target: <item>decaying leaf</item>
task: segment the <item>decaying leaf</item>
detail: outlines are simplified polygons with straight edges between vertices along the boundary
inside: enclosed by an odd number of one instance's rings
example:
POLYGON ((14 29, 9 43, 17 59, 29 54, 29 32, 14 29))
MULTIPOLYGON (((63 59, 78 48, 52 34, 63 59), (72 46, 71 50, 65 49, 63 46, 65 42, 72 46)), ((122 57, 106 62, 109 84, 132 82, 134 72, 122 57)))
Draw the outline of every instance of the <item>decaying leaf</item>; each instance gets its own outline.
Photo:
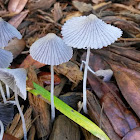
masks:
MULTIPOLYGON (((42 82, 43 82, 44 85, 50 85, 51 83, 51 73, 49 72, 40 72, 38 75, 38 80, 42 82)), ((56 85, 60 84, 61 81, 59 77, 55 74, 54 77, 54 84, 56 85)))
POLYGON ((118 85, 124 97, 128 103, 132 108, 135 112, 140 119, 140 88, 139 90, 140 82, 140 73, 137 72, 133 70, 116 65, 112 64, 111 65, 113 72, 114 70, 114 75, 116 79, 118 85))
POLYGON ((66 17, 61 20, 61 24, 65 24, 63 23, 67 21, 67 20, 72 18, 73 17, 77 17, 82 16, 82 13, 78 11, 74 11, 74 12, 67 13, 66 17))
POLYGON ((139 140, 140 138, 140 127, 136 128, 132 130, 125 135, 122 140, 139 140))
POLYGON ((5 47, 5 50, 7 50, 11 52, 12 52, 14 58, 16 58, 24 49, 26 45, 24 39, 18 40, 20 39, 15 38, 13 39, 9 42, 7 47, 5 47))
POLYGON ((83 79, 83 75, 82 71, 80 71, 79 67, 75 64, 74 63, 69 61, 69 62, 61 64, 57 66, 54 66, 54 69, 56 73, 64 75, 72 82, 73 82, 73 84, 72 88, 76 87, 81 80, 83 79))
POLYGON ((11 135, 5 133, 3 137, 3 140, 21 140, 11 135))
POLYGON ((93 10, 93 8, 91 4, 87 4, 83 2, 75 1, 72 2, 72 3, 74 7, 78 9, 81 13, 84 12, 88 12, 93 10))
POLYGON ((107 23, 116 25, 116 26, 125 31, 130 33, 135 34, 135 35, 140 33, 140 28, 138 26, 138 24, 137 24, 132 21, 128 21, 124 19, 120 18, 122 17, 116 16, 107 16, 101 19, 107 23))
POLYGON ((45 66, 45 64, 39 63, 39 62, 34 60, 29 54, 25 59, 20 66, 20 68, 29 68, 29 66, 34 66, 35 68, 39 68, 45 66))

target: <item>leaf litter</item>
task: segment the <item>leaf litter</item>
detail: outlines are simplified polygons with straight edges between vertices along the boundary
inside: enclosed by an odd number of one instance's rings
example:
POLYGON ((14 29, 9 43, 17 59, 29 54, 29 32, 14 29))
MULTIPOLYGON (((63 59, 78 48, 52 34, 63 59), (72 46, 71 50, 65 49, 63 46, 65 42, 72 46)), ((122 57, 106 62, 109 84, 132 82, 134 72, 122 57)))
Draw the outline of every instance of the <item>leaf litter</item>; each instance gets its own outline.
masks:
MULTIPOLYGON (((110 69, 113 71, 113 76, 110 81, 104 81, 102 76, 98 77, 89 71, 88 70, 87 96, 87 100, 88 113, 87 117, 93 121, 108 135, 111 140, 117 140, 121 139, 126 140, 130 140, 134 139, 139 140, 140 132, 140 117, 139 113, 140 111, 139 104, 140 100, 139 95, 140 83, 140 60, 139 56, 140 50, 139 46, 140 40, 140 29, 139 25, 140 21, 140 8, 139 10, 140 1, 136 0, 122 1, 124 0, 115 0, 111 1, 99 0, 58 1, 52 0, 48 1, 44 0, 29 0, 26 4, 26 0, 24 2, 22 6, 17 5, 15 13, 11 9, 13 4, 16 0, 11 0, 11 4, 3 0, 0 3, 0 16, 3 18, 19 30, 23 37, 22 40, 15 39, 11 40, 5 49, 12 52, 15 60, 11 64, 10 68, 24 68, 28 71, 27 88, 32 89, 32 80, 50 91, 50 67, 34 60, 32 58, 29 53, 29 48, 35 41, 49 33, 54 33, 60 37, 62 37, 61 32, 61 28, 67 19, 74 17, 94 14, 107 23, 111 24, 123 30, 123 36, 114 43, 107 47, 100 50, 92 50, 89 63, 89 67, 94 71, 110 69)), ((87 131, 82 128, 81 131, 77 124, 72 122, 62 115, 57 111, 57 117, 53 124, 51 123, 50 116, 50 105, 40 98, 36 97, 30 93, 28 93, 28 97, 26 101, 20 100, 25 118, 28 134, 28 139, 34 140, 38 139, 55 140, 53 139, 61 140, 66 138, 76 140, 84 140, 95 139, 87 131), (64 127, 59 128, 62 124, 64 127), (71 130, 67 128, 73 128, 71 130)), ((82 87, 83 73, 80 69, 81 60, 85 60, 85 50, 74 50, 74 57, 68 62, 54 67, 55 73, 55 85, 54 94, 61 98, 65 96, 65 102, 72 106, 75 106, 78 111, 78 102, 82 100, 82 87), (66 93, 72 92, 73 96, 66 93)), ((22 124, 20 119, 20 115, 15 110, 13 120, 5 130, 4 139, 8 140, 9 139, 14 140, 23 138, 22 124)), ((2 102, 2 97, 0 97, 0 101, 2 102)), ((8 101, 13 99, 12 96, 8 101)), ((81 109, 81 113, 85 115, 81 109)), ((10 90, 10 94, 13 95, 13 94, 10 90)))

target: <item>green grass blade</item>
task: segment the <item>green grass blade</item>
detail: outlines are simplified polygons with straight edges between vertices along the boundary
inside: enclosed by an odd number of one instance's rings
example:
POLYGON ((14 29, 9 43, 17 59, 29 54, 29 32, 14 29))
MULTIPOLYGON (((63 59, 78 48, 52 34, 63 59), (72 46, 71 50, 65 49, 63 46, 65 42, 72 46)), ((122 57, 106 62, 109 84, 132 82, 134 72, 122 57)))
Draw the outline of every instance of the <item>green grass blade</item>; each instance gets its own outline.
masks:
MULTIPOLYGON (((58 110, 72 120, 84 128, 88 131, 92 133, 94 135, 102 140, 110 140, 106 134, 95 124, 90 120, 78 112, 76 111, 65 103, 55 96, 54 97, 54 103, 57 110, 58 110)), ((40 95, 45 99, 50 102, 51 99, 50 98, 51 95, 49 91, 46 90, 40 86, 35 83, 34 84, 35 89, 28 91, 30 92, 35 95, 35 96, 40 95)))

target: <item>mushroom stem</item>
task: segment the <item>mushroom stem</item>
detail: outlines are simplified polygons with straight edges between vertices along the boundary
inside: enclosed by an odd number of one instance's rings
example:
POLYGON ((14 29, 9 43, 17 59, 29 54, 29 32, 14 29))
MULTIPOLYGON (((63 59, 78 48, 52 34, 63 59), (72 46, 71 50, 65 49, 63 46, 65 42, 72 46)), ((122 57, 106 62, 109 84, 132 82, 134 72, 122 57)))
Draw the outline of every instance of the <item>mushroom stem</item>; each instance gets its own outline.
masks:
POLYGON ((27 133, 25 121, 23 113, 20 107, 20 104, 19 104, 17 92, 15 92, 15 99, 17 107, 21 117, 23 130, 24 134, 24 140, 27 140, 27 133))
POLYGON ((3 92, 3 88, 0 80, 0 90, 3 100, 4 104, 7 102, 4 91, 3 92))
POLYGON ((1 120, 0 121, 0 140, 4 139, 3 138, 4 130, 4 126, 1 120))
POLYGON ((87 76, 87 72, 89 60, 90 54, 90 47, 87 48, 87 53, 85 66, 84 73, 83 86, 83 109, 86 114, 87 112, 87 100, 86 97, 87 99, 86 94, 86 86, 87 76))
POLYGON ((10 96, 10 91, 8 86, 6 84, 6 91, 7 97, 9 100, 10 96))
POLYGON ((51 117, 52 123, 54 121, 55 117, 55 112, 54 99, 54 72, 53 65, 51 65, 51 117))

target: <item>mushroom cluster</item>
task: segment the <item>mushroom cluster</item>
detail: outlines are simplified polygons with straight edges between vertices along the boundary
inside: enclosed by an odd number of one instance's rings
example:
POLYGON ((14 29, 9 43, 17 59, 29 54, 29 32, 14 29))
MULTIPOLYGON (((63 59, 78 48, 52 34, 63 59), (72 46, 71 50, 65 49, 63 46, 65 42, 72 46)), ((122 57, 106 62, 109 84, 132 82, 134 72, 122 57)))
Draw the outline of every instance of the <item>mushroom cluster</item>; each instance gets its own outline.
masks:
MULTIPOLYGON (((23 125, 24 136, 24 140, 27 140, 27 134, 25 122, 24 116, 19 103, 18 99, 18 95, 25 100, 26 100, 27 93, 26 92, 26 70, 21 68, 19 69, 7 69, 7 68, 13 60, 13 56, 11 52, 9 51, 4 50, 4 49, 8 44, 8 42, 12 39, 16 37, 16 38, 21 39, 22 37, 19 31, 14 27, 7 22, 0 18, 0 90, 3 100, 6 105, 10 103, 15 103, 18 109, 21 116, 22 121, 23 125), (15 102, 9 101, 7 101, 1 82, 3 82, 4 83, 6 88, 7 98, 10 98, 10 94, 9 87, 15 94, 15 102)), ((0 138, 2 139, 4 131, 3 123, 6 123, 1 121, 0 122, 1 129, 0 138)))
MULTIPOLYGON (((53 66, 58 65, 64 63, 68 61, 72 58, 73 52, 72 48, 83 49, 87 49, 87 53, 86 62, 83 61, 85 65, 84 75, 83 82, 83 109, 85 113, 87 113, 86 98, 86 92, 87 70, 90 69, 88 65, 90 54, 90 49, 100 49, 109 45, 114 42, 122 35, 122 31, 118 28, 104 22, 100 19, 98 19, 95 15, 91 14, 92 15, 86 16, 74 17, 66 21, 62 27, 62 32, 63 40, 54 33, 50 33, 43 37, 39 39, 31 45, 30 50, 30 54, 34 60, 38 61, 43 64, 50 65, 51 69, 51 120, 54 121, 55 117, 54 94, 54 71, 53 66)), ((1 82, 5 83, 7 98, 11 98, 10 97, 9 87, 15 94, 15 103, 20 113, 23 125, 24 136, 24 140, 27 140, 27 134, 24 116, 21 110, 18 99, 18 95, 25 100, 27 95, 26 90, 26 70, 22 68, 14 69, 7 69, 13 59, 12 53, 8 51, 4 50, 8 43, 12 38, 16 37, 20 40, 22 38, 21 34, 13 26, 6 22, 0 17, 0 90, 3 100, 6 105, 7 101, 5 95, 1 82)), ((97 75, 103 75, 107 80, 111 78, 112 71, 108 70, 105 72, 108 74, 104 74, 105 71, 101 70, 97 72, 92 72, 97 75), (107 78, 106 75, 109 75, 107 78)), ((0 121, 1 131, 0 138, 3 136, 2 132, 4 132, 3 128, 2 121, 0 121)))

